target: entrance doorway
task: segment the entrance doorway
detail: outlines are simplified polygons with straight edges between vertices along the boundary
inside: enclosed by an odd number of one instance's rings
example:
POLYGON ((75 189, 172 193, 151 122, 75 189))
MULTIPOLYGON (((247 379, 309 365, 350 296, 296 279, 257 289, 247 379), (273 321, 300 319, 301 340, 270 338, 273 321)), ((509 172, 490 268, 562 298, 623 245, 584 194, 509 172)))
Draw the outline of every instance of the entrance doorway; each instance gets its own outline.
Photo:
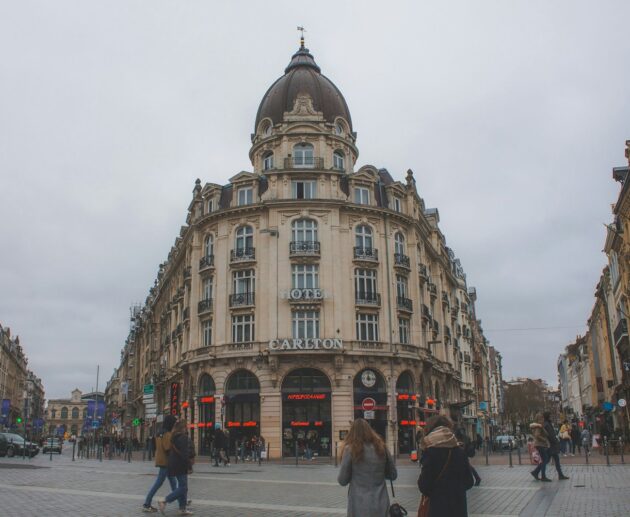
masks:
POLYGON ((290 372, 282 382, 283 426, 283 456, 298 456, 310 459, 317 457, 331 455, 331 440, 332 432, 331 409, 331 385, 327 376, 320 370, 309 368, 302 368, 290 372))
MULTIPOLYGON (((354 418, 365 418, 376 432, 386 441, 388 415, 387 394, 387 389, 385 381, 383 377, 378 371, 369 368, 363 370, 356 375, 353 382, 354 390, 354 418), (373 409, 367 411, 363 408, 367 398, 374 400, 373 409)), ((372 407, 371 401, 368 400, 366 407, 372 407)))
POLYGON ((199 455, 210 455, 212 443, 214 439, 215 401, 215 383, 211 376, 207 374, 203 374, 199 381, 197 389, 197 398, 199 409, 199 416, 197 426, 199 433, 199 455))
POLYGON ((398 449, 399 453, 408 454, 415 448, 415 439, 416 417, 415 411, 417 397, 414 391, 414 387, 413 380, 409 372, 403 372, 399 377, 396 384, 397 416, 398 432, 398 449))
POLYGON ((229 450, 233 452, 237 451, 237 445, 243 445, 243 450, 247 451, 251 446, 252 438, 259 436, 260 432, 260 385, 256 376, 248 370, 238 370, 231 375, 226 383, 225 398, 225 428, 228 433, 229 441, 229 450))

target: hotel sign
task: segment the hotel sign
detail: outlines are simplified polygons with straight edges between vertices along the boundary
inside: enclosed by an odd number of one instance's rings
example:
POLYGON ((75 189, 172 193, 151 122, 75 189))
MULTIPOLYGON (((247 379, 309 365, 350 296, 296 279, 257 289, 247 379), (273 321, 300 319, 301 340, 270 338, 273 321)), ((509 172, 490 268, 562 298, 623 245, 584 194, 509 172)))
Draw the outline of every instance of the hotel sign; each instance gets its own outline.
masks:
POLYGON ((343 350, 343 340, 338 338, 327 338, 323 339, 317 338, 305 338, 303 339, 297 338, 291 339, 274 339, 269 342, 269 350, 274 351, 305 350, 343 350))
POLYGON ((325 294, 323 290, 319 288, 294 288, 287 291, 282 292, 281 298, 286 298, 291 301, 300 301, 305 302, 320 301, 325 298, 325 294))

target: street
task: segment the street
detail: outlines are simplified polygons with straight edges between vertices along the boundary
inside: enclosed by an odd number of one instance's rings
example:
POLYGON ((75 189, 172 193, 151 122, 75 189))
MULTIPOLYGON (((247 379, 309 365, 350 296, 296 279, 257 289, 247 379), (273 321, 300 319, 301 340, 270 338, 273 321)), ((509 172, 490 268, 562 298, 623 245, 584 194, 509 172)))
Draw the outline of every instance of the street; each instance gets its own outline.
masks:
MULTIPOLYGON (((0 458, 0 506, 3 516, 120 516, 143 515, 141 508, 146 493, 153 482, 156 471, 151 462, 114 460, 72 459, 71 448, 66 447, 61 455, 39 455, 31 460, 18 458, 0 458)), ((346 489, 336 483, 337 468, 330 465, 314 465, 264 464, 260 467, 248 463, 216 468, 204 462, 195 465, 195 472, 189 479, 189 495, 195 515, 237 517, 251 516, 282 517, 345 515, 346 489)), ((567 465, 565 471, 572 479, 560 483, 552 466, 547 473, 555 480, 550 484, 537 483, 529 476, 529 466, 482 465, 477 467, 483 481, 481 486, 471 489, 468 494, 469 513, 473 516, 619 516, 626 515, 630 500, 630 468, 619 465, 567 465)), ((399 478, 395 484, 399 502, 414 516, 417 509, 419 494, 416 484, 418 467, 402 460, 399 465, 399 478)), ((166 515, 177 515, 177 505, 170 505, 166 515)), ((167 494, 167 482, 157 494, 161 498, 167 494)))

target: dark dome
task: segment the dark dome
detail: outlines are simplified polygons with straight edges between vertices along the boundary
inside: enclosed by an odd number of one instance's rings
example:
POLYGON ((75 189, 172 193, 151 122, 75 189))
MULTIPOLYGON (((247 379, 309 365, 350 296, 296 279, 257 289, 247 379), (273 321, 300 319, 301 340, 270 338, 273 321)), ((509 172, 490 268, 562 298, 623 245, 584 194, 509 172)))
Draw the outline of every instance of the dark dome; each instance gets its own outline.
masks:
POLYGON ((336 117, 343 117, 350 126, 352 132, 352 123, 348 107, 344 98, 340 91, 328 78, 321 74, 320 68, 315 62, 308 49, 302 46, 292 57, 291 61, 285 70, 285 74, 273 83, 263 97, 258 110, 254 130, 257 131, 259 122, 265 118, 270 118, 274 124, 282 122, 284 112, 292 111, 298 94, 304 93, 309 94, 313 102, 313 108, 317 111, 323 112, 324 120, 333 124, 336 117))

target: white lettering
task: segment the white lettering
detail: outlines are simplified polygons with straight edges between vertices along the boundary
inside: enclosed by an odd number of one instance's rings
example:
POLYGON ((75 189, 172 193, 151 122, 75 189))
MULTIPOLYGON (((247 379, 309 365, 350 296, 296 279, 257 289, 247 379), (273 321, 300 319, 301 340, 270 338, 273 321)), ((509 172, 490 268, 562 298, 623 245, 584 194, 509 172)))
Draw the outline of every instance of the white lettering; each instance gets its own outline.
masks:
POLYGON ((311 338, 306 338, 305 341, 305 349, 313 349, 313 345, 312 340, 311 338))
POLYGON ((270 351, 299 350, 328 350, 343 349, 343 340, 338 338, 326 338, 322 339, 318 338, 294 338, 290 339, 271 339, 268 344, 270 351))
POLYGON ((343 349, 343 342, 341 339, 335 338, 334 340, 333 338, 334 348, 339 349, 343 349))
POLYGON ((272 350, 278 350, 278 340, 276 339, 269 341, 269 349, 272 350))
POLYGON ((302 339, 296 338, 298 339, 293 339, 293 349, 303 349, 302 342, 303 344, 302 339))
POLYGON ((287 350, 291 349, 291 347, 288 339, 284 339, 282 343, 281 349, 283 350, 287 350))

